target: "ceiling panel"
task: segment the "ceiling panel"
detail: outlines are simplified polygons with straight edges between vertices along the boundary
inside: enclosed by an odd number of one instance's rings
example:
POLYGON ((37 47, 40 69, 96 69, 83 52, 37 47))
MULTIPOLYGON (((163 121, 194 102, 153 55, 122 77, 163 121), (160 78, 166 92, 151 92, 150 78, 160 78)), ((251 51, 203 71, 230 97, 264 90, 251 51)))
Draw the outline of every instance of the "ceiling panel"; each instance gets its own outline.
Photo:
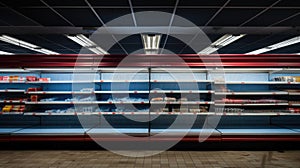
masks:
POLYGON ((176 0, 150 0, 146 1, 136 0, 131 0, 132 2, 133 7, 136 6, 175 6, 176 2, 176 0))
MULTIPOLYGON (((177 8, 176 15, 177 15, 189 20, 190 21, 194 23, 195 25, 200 26, 204 26, 209 20, 218 10, 219 9, 191 9, 179 8, 178 10, 177 8)), ((174 25, 180 25, 180 23, 176 24, 176 22, 179 20, 175 18, 174 21, 174 25)))
POLYGON ((26 8, 18 10, 21 12, 26 16, 36 21, 42 25, 45 26, 72 26, 64 20, 58 15, 50 9, 48 8, 39 8, 41 9, 36 8, 30 9, 26 8))
POLYGON ((12 26, 6 22, 2 20, 0 20, 0 26, 12 26))
POLYGON ((97 8, 95 10, 104 22, 106 23, 115 19, 123 16, 126 15, 130 14, 130 16, 125 18, 129 18, 120 23, 119 22, 120 26, 133 26, 134 24, 131 14, 131 12, 129 8, 128 9, 124 9, 110 8, 111 9, 103 8, 97 8))
POLYGON ((95 15, 94 14, 91 9, 81 9, 75 8, 77 9, 56 9, 59 13, 76 26, 93 27, 101 26, 102 25, 95 15))
POLYGON ((300 26, 300 11, 297 16, 291 18, 276 25, 277 26, 300 26))
POLYGON ((85 6, 87 5, 85 1, 83 0, 44 0, 44 3, 45 1, 48 5, 53 6, 85 6))
POLYGON ((253 6, 258 7, 256 6, 263 7, 267 7, 271 5, 277 1, 279 0, 255 0, 257 1, 253 0, 230 0, 230 2, 226 5, 229 6, 253 6))
POLYGON ((295 14, 296 13, 300 12, 300 9, 271 9, 265 12, 261 15, 257 17, 253 20, 246 24, 244 25, 247 26, 267 26, 272 25, 272 24, 287 18, 288 17, 295 14))
POLYGON ((1 20, 11 25, 16 26, 36 26, 36 24, 22 16, 16 13, 11 10, 6 8, 2 8, 0 11, 0 20, 1 20))
POLYGON ((227 0, 195 0, 197 1, 193 0, 183 0, 179 1, 179 6, 223 6, 227 0))
POLYGON ((0 0, 0 2, 11 7, 21 7, 36 6, 44 6, 42 2, 38 0, 0 0))
POLYGON ((209 26, 238 26, 245 22, 257 14, 262 10, 260 9, 223 9, 209 24, 209 26))
POLYGON ((136 21, 138 26, 169 26, 170 21, 172 16, 173 10, 174 9, 158 8, 152 9, 134 8, 134 11, 137 12, 150 12, 150 17, 149 14, 144 15, 144 14, 135 15, 136 21), (162 14, 158 13, 159 12, 164 12, 169 14, 165 14, 167 15, 162 16, 162 14), (161 18, 159 19, 152 19, 154 18, 161 18), (157 10, 158 12, 156 13, 157 10), (152 12, 154 13, 151 13, 152 12), (153 20, 150 20, 151 19, 153 20))
POLYGON ((276 5, 275 6, 290 7, 300 7, 300 1, 296 0, 282 0, 276 5))
POLYGON ((89 3, 93 6, 129 6, 129 4, 128 0, 88 0, 89 3))

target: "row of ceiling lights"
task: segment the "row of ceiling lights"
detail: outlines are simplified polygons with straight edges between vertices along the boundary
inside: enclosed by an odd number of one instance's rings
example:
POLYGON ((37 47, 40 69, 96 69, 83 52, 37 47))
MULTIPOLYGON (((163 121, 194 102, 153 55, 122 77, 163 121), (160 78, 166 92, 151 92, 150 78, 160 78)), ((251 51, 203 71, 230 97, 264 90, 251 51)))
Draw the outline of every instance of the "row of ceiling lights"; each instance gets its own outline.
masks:
MULTIPOLYGON (((197 54, 210 54, 214 53, 221 48, 230 44, 235 41, 236 41, 245 36, 245 34, 237 35, 226 34, 220 38, 204 49, 197 54)), ((66 37, 77 43, 82 46, 97 54, 103 55, 104 54, 110 54, 91 40, 81 33, 77 35, 66 35, 66 37)), ((1 35, 0 40, 5 42, 25 48, 41 53, 46 54, 60 54, 58 53, 27 42, 5 35, 1 35)), ((158 53, 161 36, 160 34, 141 34, 144 48, 146 54, 156 54, 158 53)), ((293 38, 271 45, 245 54, 259 54, 271 51, 277 49, 292 45, 300 42, 300 36, 299 36, 293 38)), ((13 53, 6 52, 4 51, 0 51, 0 55, 12 55, 13 53)))

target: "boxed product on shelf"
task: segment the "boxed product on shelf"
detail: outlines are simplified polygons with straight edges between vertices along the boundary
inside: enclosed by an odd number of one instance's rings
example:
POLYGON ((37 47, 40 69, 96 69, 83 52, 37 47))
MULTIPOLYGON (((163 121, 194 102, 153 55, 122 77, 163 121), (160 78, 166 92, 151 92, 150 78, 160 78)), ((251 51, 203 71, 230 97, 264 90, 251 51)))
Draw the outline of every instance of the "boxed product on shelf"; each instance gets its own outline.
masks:
POLYGON ((53 98, 47 98, 39 100, 42 102, 50 102, 54 101, 58 99, 57 97, 51 97, 53 98))
POLYGON ((9 81, 19 81, 19 76, 9 76, 9 81))
POLYGON ((300 108, 288 108, 289 111, 293 113, 300 113, 300 108))
POLYGON ((49 113, 66 113, 66 110, 56 109, 50 109, 52 110, 47 110, 44 112, 49 113))
POLYGON ((217 100, 214 102, 219 103, 232 103, 236 104, 251 103, 285 103, 288 101, 286 100, 267 99, 260 99, 256 100, 248 99, 230 99, 224 98, 221 100, 217 100))
POLYGON ((10 112, 12 110, 13 106, 14 105, 6 105, 2 108, 2 112, 10 112))
POLYGON ((223 109, 224 111, 225 112, 233 113, 244 112, 244 109, 238 108, 225 108, 223 109))
POLYGON ((155 97, 157 98, 152 98, 151 101, 163 101, 163 98, 161 97, 155 97))
POLYGON ((177 101, 176 100, 176 98, 172 97, 166 97, 165 96, 164 101, 173 102, 177 101))
POLYGON ((27 100, 27 98, 5 98, 4 101, 17 101, 22 102, 27 100))
POLYGON ((289 104, 300 104, 300 101, 289 101, 289 104))
POLYGON ((198 113, 202 111, 199 109, 190 108, 189 111, 190 112, 194 113, 198 113))
POLYGON ((279 81, 292 82, 300 82, 300 76, 279 76, 281 77, 276 77, 271 80, 275 81, 279 81))
POLYGON ((39 79, 35 76, 26 76, 26 80, 29 81, 37 81, 39 79))
POLYGON ((31 102, 37 102, 39 100, 39 96, 37 95, 31 95, 30 98, 31 102))
POLYGON ((185 98, 179 98, 178 101, 180 102, 184 102, 188 101, 188 99, 184 97, 185 98))
POLYGON ((25 105, 16 105, 12 106, 11 112, 24 112, 25 108, 25 105))
POLYGON ((199 106, 201 107, 197 106, 190 106, 188 111, 193 113, 208 112, 208 106, 199 106))
POLYGON ((94 88, 83 88, 79 91, 82 92, 93 92, 94 90, 94 88))
POLYGON ((187 108, 174 108, 173 107, 172 112, 188 112, 190 110, 187 108))
POLYGON ((27 89, 27 92, 33 92, 38 91, 42 91, 42 88, 40 87, 34 87, 36 88, 31 87, 27 89))
POLYGON ((3 76, 2 79, 4 81, 9 81, 9 76, 3 76))
POLYGON ((38 81, 46 82, 50 81, 50 78, 39 78, 38 81))

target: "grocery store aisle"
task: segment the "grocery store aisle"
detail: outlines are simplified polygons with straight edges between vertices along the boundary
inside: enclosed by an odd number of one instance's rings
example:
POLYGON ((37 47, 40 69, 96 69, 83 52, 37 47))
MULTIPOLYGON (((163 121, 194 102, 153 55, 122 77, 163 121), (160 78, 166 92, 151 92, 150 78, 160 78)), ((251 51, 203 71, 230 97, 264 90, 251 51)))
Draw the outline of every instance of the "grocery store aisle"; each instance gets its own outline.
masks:
POLYGON ((168 151, 151 157, 139 158, 134 158, 126 157, 114 154, 107 151, 64 151, 58 150, 56 151, 0 151, 0 167, 23 167, 21 168, 30 167, 98 167, 119 167, 125 168, 130 167, 134 168, 141 167, 213 167, 227 168, 266 167, 300 167, 300 151, 271 152, 263 151, 255 152, 257 151, 177 151, 168 151), (271 161, 268 160, 270 152, 271 154, 271 161))

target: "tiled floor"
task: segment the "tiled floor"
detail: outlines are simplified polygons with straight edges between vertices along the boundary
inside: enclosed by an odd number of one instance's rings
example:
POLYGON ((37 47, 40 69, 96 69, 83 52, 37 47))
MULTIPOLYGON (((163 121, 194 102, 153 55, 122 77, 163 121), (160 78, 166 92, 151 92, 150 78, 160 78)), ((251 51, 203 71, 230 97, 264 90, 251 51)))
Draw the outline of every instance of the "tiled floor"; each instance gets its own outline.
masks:
POLYGON ((139 158, 134 158, 117 155, 106 151, 60 151, 0 151, 0 167, 3 168, 17 167, 21 168, 44 167, 49 167, 53 168, 60 167, 88 167, 98 168, 107 167, 113 168, 116 167, 124 168, 151 167, 161 167, 165 168, 172 167, 199 167, 204 168, 208 167, 229 168, 257 168, 261 167, 270 168, 278 167, 282 168, 285 167, 300 168, 300 151, 271 152, 235 151, 168 151, 151 157, 139 158))

